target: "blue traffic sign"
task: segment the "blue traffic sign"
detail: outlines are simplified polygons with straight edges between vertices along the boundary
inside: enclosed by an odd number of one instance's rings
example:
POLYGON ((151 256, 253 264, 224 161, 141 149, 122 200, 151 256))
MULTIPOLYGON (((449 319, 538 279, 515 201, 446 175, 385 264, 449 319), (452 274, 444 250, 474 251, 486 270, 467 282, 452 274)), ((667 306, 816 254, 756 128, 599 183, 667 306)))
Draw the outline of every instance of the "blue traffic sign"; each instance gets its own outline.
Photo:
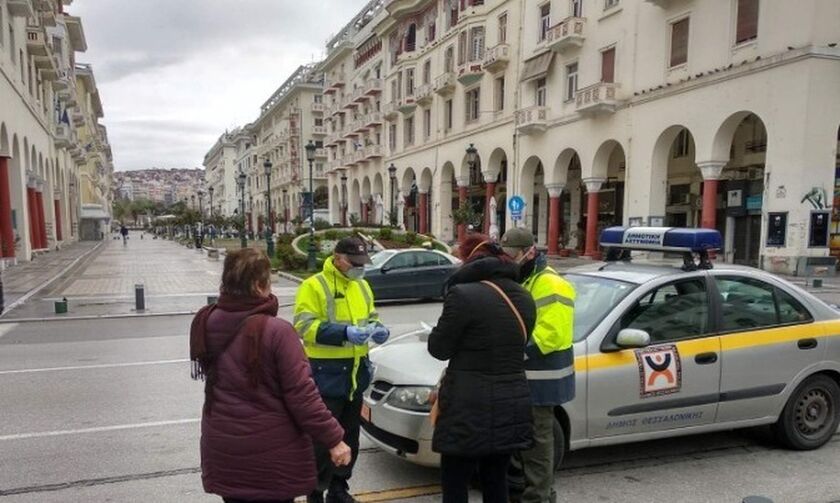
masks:
POLYGON ((525 206, 525 202, 523 198, 517 195, 518 196, 512 196, 508 201, 508 207, 512 213, 521 213, 525 206))

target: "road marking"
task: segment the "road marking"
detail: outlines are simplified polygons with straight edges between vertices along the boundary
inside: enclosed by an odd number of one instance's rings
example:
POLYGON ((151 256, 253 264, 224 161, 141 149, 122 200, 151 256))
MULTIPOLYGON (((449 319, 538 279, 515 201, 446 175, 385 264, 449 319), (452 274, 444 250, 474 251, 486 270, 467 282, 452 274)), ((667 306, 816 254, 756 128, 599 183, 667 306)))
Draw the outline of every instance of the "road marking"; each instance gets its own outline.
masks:
POLYGON ((104 364, 58 367, 42 368, 24 369, 6 370, 0 371, 0 375, 19 374, 64 371, 84 370, 95 369, 116 368, 142 366, 161 365, 167 364, 184 363, 189 362, 189 359, 173 359, 171 360, 165 360, 121 363, 104 364))
POLYGON ((14 329, 20 324, 17 323, 9 323, 11 324, 4 325, 0 325, 0 338, 1 338, 5 335, 10 332, 14 329))
POLYGON ((178 425, 191 424, 200 422, 200 418, 195 418, 191 419, 186 419, 143 423, 139 423, 88 428, 82 429, 64 430, 24 433, 0 436, 0 442, 4 441, 30 439, 52 437, 116 431, 178 425))
POLYGON ((405 488, 384 490, 380 491, 371 491, 354 495, 357 500, 361 502, 385 502, 425 496, 436 495, 443 493, 440 485, 428 485, 426 486, 418 486, 405 488))

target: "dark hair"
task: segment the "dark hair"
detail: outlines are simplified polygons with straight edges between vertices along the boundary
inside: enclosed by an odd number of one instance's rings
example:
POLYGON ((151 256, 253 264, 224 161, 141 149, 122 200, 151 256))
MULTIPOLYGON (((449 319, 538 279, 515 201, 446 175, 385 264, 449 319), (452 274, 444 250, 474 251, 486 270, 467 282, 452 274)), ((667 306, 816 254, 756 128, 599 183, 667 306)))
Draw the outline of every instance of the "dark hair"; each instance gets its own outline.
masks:
POLYGON ((490 256, 496 257, 505 262, 512 262, 511 258, 505 254, 501 246, 487 235, 478 233, 472 233, 467 235, 462 243, 458 246, 458 256, 466 263, 490 256))
POLYGON ((255 297, 262 296, 260 290, 270 284, 271 263, 265 252, 252 248, 245 248, 228 252, 225 259, 222 277, 221 293, 239 297, 255 297))

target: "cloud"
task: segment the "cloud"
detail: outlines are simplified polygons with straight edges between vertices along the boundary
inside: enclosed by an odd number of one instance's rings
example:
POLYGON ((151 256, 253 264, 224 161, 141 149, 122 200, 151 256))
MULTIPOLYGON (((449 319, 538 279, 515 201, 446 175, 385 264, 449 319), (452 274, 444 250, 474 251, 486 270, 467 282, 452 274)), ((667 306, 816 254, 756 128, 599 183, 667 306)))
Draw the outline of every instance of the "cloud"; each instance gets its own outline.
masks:
POLYGON ((224 130, 252 121, 259 114, 259 107, 299 65, 321 59, 327 39, 342 28, 367 0, 331 0, 316 2, 277 0, 76 0, 68 10, 82 19, 89 47, 87 54, 77 54, 77 60, 93 64, 105 110, 105 119, 118 170, 158 167, 192 167, 201 165, 204 155, 224 130))

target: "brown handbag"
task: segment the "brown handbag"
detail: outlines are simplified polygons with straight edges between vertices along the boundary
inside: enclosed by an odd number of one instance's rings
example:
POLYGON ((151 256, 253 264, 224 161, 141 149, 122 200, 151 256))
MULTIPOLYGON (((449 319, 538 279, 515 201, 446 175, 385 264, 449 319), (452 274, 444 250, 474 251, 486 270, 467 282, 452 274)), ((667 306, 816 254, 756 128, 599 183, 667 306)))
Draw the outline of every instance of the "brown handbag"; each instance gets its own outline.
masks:
MULTIPOLYGON (((521 315, 513 303, 500 287, 489 281, 485 280, 480 282, 495 290, 497 294, 503 298, 514 314, 520 326, 525 342, 527 343, 528 337, 527 328, 521 315)), ((431 393, 429 400, 432 404, 432 407, 430 411, 430 421, 433 427, 436 426, 440 413, 438 396, 443 378, 442 376, 435 391, 431 393)))

